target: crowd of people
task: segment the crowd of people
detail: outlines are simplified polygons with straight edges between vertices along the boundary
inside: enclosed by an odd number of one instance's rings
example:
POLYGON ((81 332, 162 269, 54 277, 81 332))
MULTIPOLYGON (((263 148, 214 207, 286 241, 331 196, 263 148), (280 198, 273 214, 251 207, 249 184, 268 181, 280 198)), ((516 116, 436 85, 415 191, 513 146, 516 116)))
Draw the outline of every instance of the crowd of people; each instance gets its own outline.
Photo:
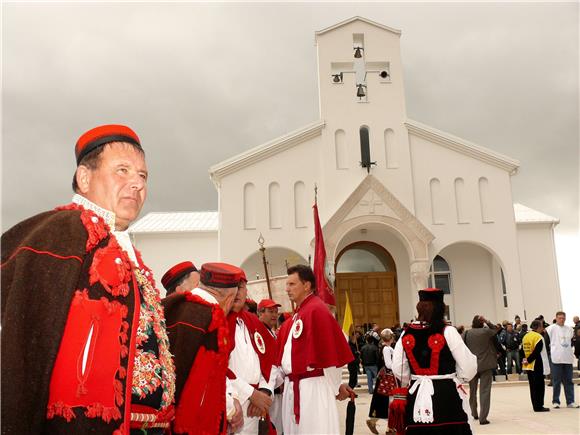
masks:
MULTIPOLYGON (((471 326, 467 329, 462 325, 455 327, 467 349, 476 357, 476 372, 469 380, 469 415, 481 425, 490 424, 488 418, 490 407, 492 384, 498 376, 517 375, 526 375, 529 384, 532 409, 537 412, 547 412, 551 409, 544 407, 545 381, 549 380, 548 386, 552 386, 552 405, 555 410, 561 407, 560 397, 563 386, 567 408, 579 408, 574 399, 573 379, 573 368, 574 358, 580 358, 580 320, 577 315, 573 319, 574 327, 565 325, 566 314, 558 310, 550 326, 545 321, 542 314, 531 322, 530 327, 516 314, 513 323, 505 320, 500 323, 494 323, 479 315, 474 316, 471 326)), ((401 336, 420 321, 416 321, 381 330, 377 324, 357 326, 349 341, 354 360, 349 366, 349 385, 354 388, 358 386, 358 373, 366 373, 369 393, 373 396, 367 424, 372 433, 377 434, 377 420, 387 417, 389 398, 376 392, 381 376, 381 371, 392 370, 392 351, 401 336), (383 401, 380 407, 375 406, 379 399, 383 401)), ((387 425, 387 433, 392 429, 387 425)), ((580 359, 577 363, 580 371, 580 359)))
POLYGON ((571 386, 573 344, 578 355, 578 320, 574 331, 564 325, 565 313, 557 312, 554 324, 544 329, 543 318, 534 320, 525 335, 523 325, 494 325, 479 315, 463 335, 445 322, 442 290, 420 290, 416 321, 386 330, 373 325, 367 333, 358 332, 348 342, 328 306, 316 294, 316 278, 310 266, 296 265, 287 269, 286 292, 296 309, 279 318, 279 304, 269 298, 256 303, 248 299, 245 271, 233 264, 210 262, 197 267, 187 259, 170 268, 161 279, 167 295, 161 300, 155 279, 129 238, 128 227, 138 216, 147 195, 148 172, 141 140, 132 129, 119 125, 106 125, 85 132, 76 143, 72 202, 19 223, 2 235, 2 398, 1 421, 3 434, 191 434, 338 434, 340 430, 336 400, 353 399, 360 364, 367 376, 369 393, 373 395, 367 424, 375 434, 378 420, 387 419, 389 427, 399 432, 470 434, 470 414, 486 425, 492 371, 498 369, 498 356, 504 348, 509 368, 528 371, 534 410, 543 411, 543 376, 551 369, 554 386, 553 404, 560 407, 560 383, 564 386, 567 407, 576 407, 571 386), (342 383, 342 369, 349 366, 349 384, 342 383), (479 415, 475 398, 478 381, 481 385, 479 415), (470 381, 471 403, 461 384, 470 381))

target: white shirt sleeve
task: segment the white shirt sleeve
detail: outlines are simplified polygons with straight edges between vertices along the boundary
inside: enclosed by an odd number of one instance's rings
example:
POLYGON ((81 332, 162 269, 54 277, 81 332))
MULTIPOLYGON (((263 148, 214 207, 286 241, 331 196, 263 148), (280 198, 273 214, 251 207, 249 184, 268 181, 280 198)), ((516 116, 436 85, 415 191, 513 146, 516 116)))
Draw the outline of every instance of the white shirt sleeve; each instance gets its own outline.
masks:
POLYGON ((234 398, 234 394, 231 382, 229 378, 226 378, 226 411, 227 419, 230 420, 233 416, 235 412, 234 398))
POLYGON ((232 386, 233 394, 239 401, 242 406, 250 397, 254 393, 254 388, 250 384, 239 378, 230 381, 232 386))
POLYGON ((343 368, 333 367, 323 368, 325 378, 330 386, 335 396, 339 394, 339 388, 342 382, 342 372, 343 368))
POLYGON ((477 373, 477 357, 473 354, 471 352, 465 344, 460 335, 454 327, 445 327, 444 332, 444 336, 448 346, 456 363, 456 372, 459 379, 463 381, 470 381, 477 373))
POLYGON ((404 335, 404 331, 401 336, 397 342, 393 354, 393 359, 392 370, 395 376, 401 381, 401 385, 405 386, 410 383, 410 369, 408 361, 403 348, 402 342, 402 338, 404 335))
POLYGON ((390 346, 384 346, 383 349, 383 357, 385 365, 386 368, 392 370, 393 352, 393 348, 390 346))
POLYGON ((267 382, 262 374, 260 374, 260 381, 258 387, 260 389, 264 388, 270 390, 273 396, 274 388, 275 390, 274 386, 276 379, 275 366, 272 366, 272 368, 270 374, 270 380, 271 381, 267 382))

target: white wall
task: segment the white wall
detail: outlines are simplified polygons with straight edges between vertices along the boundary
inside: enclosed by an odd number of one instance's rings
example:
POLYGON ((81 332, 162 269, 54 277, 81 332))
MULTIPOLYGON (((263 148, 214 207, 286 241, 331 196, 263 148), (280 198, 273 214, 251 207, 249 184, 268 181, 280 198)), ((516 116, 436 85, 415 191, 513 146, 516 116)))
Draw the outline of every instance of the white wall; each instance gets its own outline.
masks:
POLYGON ((415 194, 416 216, 436 236, 430 248, 431 259, 445 247, 458 242, 478 242, 492 252, 503 269, 507 285, 510 289, 508 296, 508 316, 512 318, 516 314, 522 314, 524 309, 515 221, 511 188, 511 177, 507 171, 414 135, 410 134, 415 194), (488 214, 491 218, 492 222, 483 222, 480 203, 479 182, 480 176, 488 179, 491 193, 488 214), (433 223, 431 204, 430 181, 433 177, 439 179, 441 190, 439 209, 441 214, 439 223, 433 223), (459 177, 464 180, 463 211, 464 223, 458 223, 456 210, 455 181, 459 177))
POLYGON ((161 282, 161 278, 168 269, 177 263, 188 260, 193 262, 199 269, 203 263, 219 261, 218 252, 217 232, 184 232, 180 233, 142 233, 132 234, 133 242, 137 249, 141 251, 145 264, 152 269, 156 280, 157 286, 162 295, 166 294, 161 282))
POLYGON ((522 272, 522 281, 525 300, 525 311, 529 322, 542 313, 545 317, 546 321, 550 323, 556 312, 562 309, 562 305, 557 270, 553 239, 553 229, 551 224, 518 224, 517 229, 518 243, 520 254, 520 261, 522 272))
POLYGON ((310 253, 310 241, 314 236, 313 224, 311 208, 314 202, 314 189, 318 151, 320 147, 320 137, 318 136, 294 147, 224 177, 221 181, 219 202, 220 220, 220 260, 234 264, 240 264, 259 248, 258 237, 262 232, 266 247, 283 247, 293 250, 306 259, 310 253), (268 195, 268 185, 273 182, 279 183, 282 205, 281 228, 270 229, 268 195), (255 215, 255 229, 244 229, 243 196, 244 185, 249 182, 255 185, 256 202, 255 215), (304 182, 306 191, 305 199, 309 217, 304 227, 296 228, 294 208, 294 184, 298 181, 304 182))
POLYGON ((494 323, 501 322, 504 318, 505 312, 497 312, 496 303, 501 296, 501 291, 496 285, 492 268, 493 264, 493 256, 482 247, 467 243, 458 243, 444 249, 440 254, 448 263, 451 271, 452 291, 450 298, 446 295, 446 302, 451 302, 450 309, 453 325, 464 325, 470 327, 473 316, 477 314, 482 315, 494 323))
POLYGON ((371 160, 378 163, 370 171, 413 213, 412 181, 408 139, 404 125, 406 118, 405 100, 400 49, 400 35, 361 21, 355 21, 317 37, 317 48, 319 73, 320 106, 321 118, 327 123, 322 133, 322 153, 320 163, 321 220, 325 221, 341 206, 352 191, 367 176, 367 170, 360 167, 361 158, 359 128, 364 125, 369 127, 371 160), (361 103, 356 96, 356 79, 354 74, 345 74, 343 84, 333 84, 331 75, 333 63, 340 62, 354 63, 353 38, 354 33, 364 34, 364 62, 390 62, 391 83, 382 83, 377 73, 369 72, 366 77, 368 101, 361 103), (335 133, 339 129, 345 132, 348 152, 346 169, 337 169, 335 154, 335 133), (392 129, 396 159, 396 167, 387 167, 384 139, 385 129, 392 129))

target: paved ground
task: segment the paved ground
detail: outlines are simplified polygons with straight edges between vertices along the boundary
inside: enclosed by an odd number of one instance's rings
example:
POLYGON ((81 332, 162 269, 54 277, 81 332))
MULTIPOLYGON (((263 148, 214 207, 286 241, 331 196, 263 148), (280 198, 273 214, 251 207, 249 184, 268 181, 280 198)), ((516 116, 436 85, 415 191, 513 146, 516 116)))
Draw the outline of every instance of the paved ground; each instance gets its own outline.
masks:
MULTIPOLYGON (((475 434, 526 434, 540 434, 545 435, 568 434, 580 434, 580 409, 553 409, 549 412, 543 413, 533 413, 531 406, 528 386, 523 384, 509 386, 495 385, 492 390, 491 407, 489 418, 491 424, 481 427, 476 421, 473 427, 475 434)), ((366 426, 366 422, 370 401, 368 393, 359 391, 359 397, 357 401, 357 408, 355 430, 355 435, 365 435, 371 433, 366 426)), ((339 403, 339 410, 343 427, 346 413, 346 401, 339 403)), ((552 393, 552 387, 546 387, 546 407, 551 403, 552 393)), ((576 384, 575 389, 576 402, 580 402, 580 388, 576 384)), ((384 434, 385 423, 381 421, 378 425, 379 432, 384 434)), ((562 390, 561 401, 565 402, 562 390)), ((443 431, 440 435, 445 435, 443 431)))

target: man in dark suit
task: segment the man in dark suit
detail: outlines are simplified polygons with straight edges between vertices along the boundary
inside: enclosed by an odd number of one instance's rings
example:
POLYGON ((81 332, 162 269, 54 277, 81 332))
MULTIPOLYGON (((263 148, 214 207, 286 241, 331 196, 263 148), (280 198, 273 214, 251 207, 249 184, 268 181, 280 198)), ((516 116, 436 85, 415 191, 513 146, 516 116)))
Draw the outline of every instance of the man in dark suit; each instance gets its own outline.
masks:
POLYGON ((489 412, 492 377, 492 371, 497 365, 497 356, 494 342, 495 336, 498 331, 497 326, 490 322, 480 315, 476 315, 472 322, 472 328, 464 333, 464 340, 467 346, 472 353, 477 356, 478 373, 470 382, 470 405, 472 414, 474 419, 479 419, 481 425, 489 424, 487 417, 489 412), (477 398, 478 380, 480 383, 480 411, 478 415, 477 402, 477 398))

